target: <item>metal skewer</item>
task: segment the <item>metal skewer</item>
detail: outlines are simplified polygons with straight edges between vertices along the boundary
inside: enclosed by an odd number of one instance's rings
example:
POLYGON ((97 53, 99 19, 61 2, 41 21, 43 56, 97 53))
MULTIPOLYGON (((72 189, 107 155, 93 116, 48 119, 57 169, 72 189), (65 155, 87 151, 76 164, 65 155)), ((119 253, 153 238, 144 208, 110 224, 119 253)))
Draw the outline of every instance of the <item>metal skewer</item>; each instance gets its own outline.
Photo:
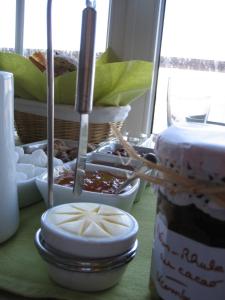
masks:
POLYGON ((48 0, 47 5, 47 117, 48 115, 47 122, 47 140, 48 162, 48 208, 54 207, 53 206, 53 164, 54 142, 54 59, 52 45, 52 0, 48 0))
POLYGON ((86 0, 86 7, 83 11, 82 18, 82 22, 81 39, 79 59, 78 72, 76 100, 76 109, 80 116, 80 129, 79 140, 78 155, 75 169, 75 173, 73 191, 76 197, 81 194, 84 180, 86 164, 87 153, 88 133, 88 126, 89 114, 92 110, 93 102, 94 78, 95 66, 95 40, 96 22, 96 18, 95 1, 86 0))

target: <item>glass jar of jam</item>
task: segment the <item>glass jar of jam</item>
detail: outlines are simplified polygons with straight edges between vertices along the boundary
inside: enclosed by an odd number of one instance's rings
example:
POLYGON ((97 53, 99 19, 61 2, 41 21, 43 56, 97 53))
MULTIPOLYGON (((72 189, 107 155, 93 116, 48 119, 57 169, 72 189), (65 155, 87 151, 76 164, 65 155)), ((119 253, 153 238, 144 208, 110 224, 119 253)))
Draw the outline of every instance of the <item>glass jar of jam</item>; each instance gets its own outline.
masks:
MULTIPOLYGON (((225 296, 225 191, 219 194, 206 192, 196 193, 187 190, 175 193, 167 187, 159 186, 157 190, 157 212, 156 216, 150 279, 150 300, 210 300, 214 299, 224 300, 225 296), (220 204, 216 201, 219 195, 220 204)), ((218 127, 202 126, 176 127, 171 126, 158 137, 155 149, 156 156, 162 165, 174 170, 175 174, 191 179, 195 182, 200 182, 209 187, 213 184, 219 187, 225 187, 225 129, 218 127)), ((178 186, 178 182, 173 182, 174 187, 178 186)))

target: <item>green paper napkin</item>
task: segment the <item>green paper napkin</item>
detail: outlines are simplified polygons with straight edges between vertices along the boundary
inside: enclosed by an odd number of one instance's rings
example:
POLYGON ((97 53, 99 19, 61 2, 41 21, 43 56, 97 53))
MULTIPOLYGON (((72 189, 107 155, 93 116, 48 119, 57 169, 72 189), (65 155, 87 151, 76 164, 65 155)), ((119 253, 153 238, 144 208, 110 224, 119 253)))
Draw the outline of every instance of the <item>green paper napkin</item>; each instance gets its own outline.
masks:
POLYGON ((73 291, 60 287, 50 280, 47 274, 45 262, 40 257, 34 245, 33 239, 36 231, 40 225, 40 215, 45 209, 43 203, 39 203, 23 209, 21 211, 20 227, 16 235, 5 243, 0 245, 0 289, 8 291, 28 297, 37 297, 73 300, 116 300, 120 299, 139 300, 145 300, 149 298, 148 284, 149 278, 151 250, 151 243, 153 236, 153 232, 155 209, 155 199, 150 189, 146 189, 140 201, 134 205, 132 213, 139 222, 139 227, 138 239, 139 241, 138 252, 134 260, 129 264, 125 273, 119 284, 112 288, 102 292, 88 293, 84 293, 73 291))
POLYGON ((120 60, 117 56, 115 52, 109 47, 106 51, 99 56, 96 61, 96 65, 99 65, 107 63, 119 62, 120 60))
MULTIPOLYGON (((97 61, 96 66, 96 70, 94 94, 94 106, 122 106, 130 103, 147 92, 149 90, 151 82, 152 63, 145 61, 136 60, 132 61, 119 62, 115 55, 112 51, 107 50, 97 61)), ((0 70, 11 72, 14 74, 15 86, 15 96, 19 97, 43 102, 46 101, 46 74, 41 72, 30 60, 17 54, 0 52, 0 70)), ((56 77, 55 80, 55 103, 73 105, 75 97, 76 75, 76 71, 56 77)))
POLYGON ((14 74, 15 91, 15 95, 22 97, 20 98, 32 99, 32 98, 37 100, 46 99, 46 79, 44 74, 29 60, 24 57, 17 54, 11 53, 0 53, 0 70, 10 72, 14 74))

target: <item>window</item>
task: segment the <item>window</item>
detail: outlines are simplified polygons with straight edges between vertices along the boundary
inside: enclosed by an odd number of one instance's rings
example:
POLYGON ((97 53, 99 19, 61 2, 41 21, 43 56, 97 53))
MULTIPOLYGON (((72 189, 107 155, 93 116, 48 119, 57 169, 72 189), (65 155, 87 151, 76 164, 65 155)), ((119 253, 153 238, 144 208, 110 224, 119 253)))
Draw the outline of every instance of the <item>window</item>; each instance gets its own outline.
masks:
POLYGON ((4 14, 2 9, 2 11, 0 21, 0 48, 6 49, 13 48, 14 48, 15 42, 15 31, 16 11, 16 0, 7 0, 5 4, 4 5, 4 14))
MULTIPOLYGON (((52 4, 53 32, 53 48, 59 50, 78 51, 80 46, 80 37, 81 27, 82 11, 85 5, 85 1, 81 0, 63 0, 65 1, 58 0, 54 0, 52 4)), ((25 5, 25 16, 24 39, 24 49, 46 49, 46 14, 47 0, 38 1, 38 5, 36 0, 26 0, 25 5)), ((96 0, 97 19, 96 40, 96 52, 104 52, 106 47, 108 18, 109 4, 109 0, 96 0)))
MULTIPOLYGON (((4 5, 4 12, 0 19, 0 49, 9 50, 14 50, 15 46, 16 7, 19 4, 20 15, 18 19, 23 17, 23 6, 24 8, 24 34, 21 34, 22 27, 17 33, 22 41, 18 41, 23 47, 23 49, 30 49, 31 51, 35 49, 45 50, 47 45, 46 24, 46 18, 47 0, 38 1, 36 0, 24 0, 26 1, 6 0, 7 4, 4 5), (20 5, 25 2, 25 5, 20 5)), ((52 5, 53 23, 53 46, 55 50, 72 51, 79 51, 80 45, 81 22, 82 14, 85 4, 85 0, 63 0, 54 0, 52 5)), ((96 52, 104 52, 106 48, 107 44, 108 17, 109 11, 110 0, 97 0, 96 3, 97 18, 96 33, 96 52)), ((23 24, 22 19, 20 23, 23 24)))
POLYGON ((153 132, 157 133, 167 127, 167 115, 166 117, 168 78, 175 79, 178 85, 188 84, 190 89, 197 95, 201 91, 206 97, 210 97, 210 107, 207 122, 225 125, 225 44, 224 37, 225 20, 223 14, 225 7, 225 2, 222 0, 181 0, 167 0, 164 25, 158 82, 153 132))
MULTIPOLYGON (((108 45, 113 48, 121 59, 126 60, 136 59, 149 60, 153 60, 154 37, 156 22, 158 0, 96 0, 97 18, 96 47, 96 52, 103 52, 108 45), (108 24, 108 15, 111 21, 108 24), (107 33, 109 36, 107 45, 107 33)), ((53 48, 66 51, 78 51, 80 42, 81 16, 81 11, 85 4, 85 0, 54 0, 52 5, 53 13, 53 48)), ((46 8, 47 0, 13 0, 14 12, 16 9, 16 4, 24 2, 24 34, 22 34, 20 28, 16 39, 23 39, 18 48, 18 53, 22 53, 22 49, 26 50, 24 54, 29 54, 37 49, 43 50, 46 49, 46 8)), ((142 98, 132 103, 132 109, 126 122, 126 128, 133 136, 137 136, 142 132, 146 132, 148 120, 149 104, 149 94, 142 98)), ((14 36, 15 26, 15 14, 13 18, 8 19, 7 27, 12 26, 14 36), (13 26, 10 24, 14 22, 13 26)), ((14 42, 15 38, 13 35, 12 44, 9 46, 14 48, 14 42)))

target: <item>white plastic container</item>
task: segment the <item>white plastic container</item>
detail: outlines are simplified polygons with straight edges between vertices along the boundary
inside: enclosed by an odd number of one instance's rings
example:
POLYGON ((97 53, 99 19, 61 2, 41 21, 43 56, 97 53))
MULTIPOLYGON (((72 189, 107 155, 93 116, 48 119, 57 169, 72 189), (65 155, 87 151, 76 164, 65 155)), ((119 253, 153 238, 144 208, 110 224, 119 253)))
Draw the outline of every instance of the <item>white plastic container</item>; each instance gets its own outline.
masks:
POLYGON ((13 115, 14 111, 14 96, 13 75, 10 73, 0 71, 0 147, 1 151, 0 160, 0 190, 1 194, 0 209, 0 242, 3 242, 13 235, 17 229, 19 221, 19 214, 17 193, 16 174, 16 163, 14 157, 14 119, 13 115))
POLYGON ((35 243, 42 258, 46 261, 49 275, 55 282, 64 287, 76 290, 85 291, 100 291, 114 286, 121 278, 125 270, 127 265, 134 257, 136 253, 138 224, 134 217, 127 213, 121 210, 110 206, 94 203, 70 203, 51 208, 42 215, 41 224, 41 229, 36 232, 35 243))

